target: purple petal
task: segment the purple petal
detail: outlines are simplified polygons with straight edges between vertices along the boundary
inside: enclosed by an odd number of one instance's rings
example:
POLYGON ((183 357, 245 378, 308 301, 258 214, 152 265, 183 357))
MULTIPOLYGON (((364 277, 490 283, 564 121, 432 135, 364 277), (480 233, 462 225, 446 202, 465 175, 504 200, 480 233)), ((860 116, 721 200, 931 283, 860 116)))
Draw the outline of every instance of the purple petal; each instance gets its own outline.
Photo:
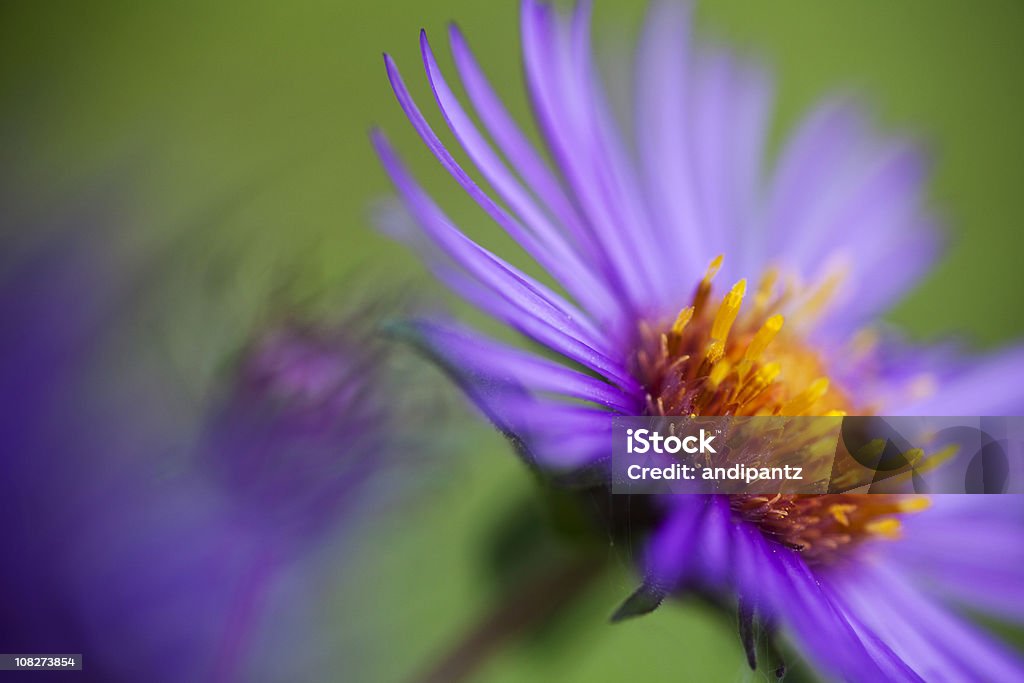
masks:
POLYGON ((626 365, 601 355, 572 336, 530 316, 523 316, 519 310, 498 294, 485 290, 476 282, 460 273, 449 270, 434 269, 439 278, 467 301, 488 312, 514 330, 574 362, 578 363, 600 375, 632 395, 644 396, 644 389, 631 375, 626 365))
POLYGON ((411 323, 416 331, 436 352, 451 358, 465 373, 478 376, 484 382, 517 383, 530 392, 548 392, 591 402, 627 415, 633 414, 639 410, 636 398, 607 383, 576 371, 566 366, 486 337, 466 327, 440 324, 432 321, 416 321, 411 323))
POLYGON ((544 330, 547 334, 540 341, 570 358, 578 361, 627 386, 636 382, 610 357, 616 353, 589 325, 581 326, 581 315, 559 296, 470 240, 453 225, 406 171, 382 135, 375 130, 373 141, 382 162, 410 211, 439 247, 454 261, 516 309, 521 323, 532 330, 544 330))
POLYGON ((931 497, 932 508, 905 518, 903 539, 898 543, 886 543, 878 548, 886 560, 899 563, 907 573, 936 589, 938 594, 956 599, 970 606, 1019 621, 1024 621, 1024 546, 1014 540, 1024 535, 1024 497, 1013 495, 937 495, 931 497))
MULTIPOLYGON (((595 171, 608 199, 614 224, 611 229, 621 232, 628 232, 633 250, 634 267, 642 268, 653 285, 651 296, 647 301, 658 310, 663 309, 667 284, 672 281, 677 273, 677 265, 671 257, 666 258, 666 251, 650 247, 658 244, 659 233, 655 230, 648 206, 643 201, 642 184, 611 109, 593 53, 590 28, 592 9, 592 0, 579 0, 569 25, 570 54, 576 76, 573 82, 579 87, 584 106, 585 124, 590 127, 589 135, 593 146, 595 171)), ((671 301, 669 305, 673 312, 679 302, 671 301)))
POLYGON ((742 63, 728 51, 718 48, 705 48, 697 52, 693 73, 692 140, 691 152, 700 210, 700 224, 711 251, 702 255, 705 263, 718 254, 726 254, 721 277, 731 282, 743 277, 754 277, 764 266, 764 235, 752 224, 757 216, 760 188, 760 173, 764 139, 771 112, 772 90, 768 77, 755 66, 742 63))
POLYGON ((822 267, 839 258, 847 271, 833 305, 834 314, 820 326, 842 336, 888 306, 923 274, 938 252, 938 234, 924 205, 923 196, 929 168, 924 154, 914 145, 902 140, 880 141, 862 114, 848 103, 832 101, 818 108, 805 120, 784 151, 774 176, 766 218, 770 249, 764 256, 793 269, 804 278, 821 277, 822 267))
MULTIPOLYGON (((510 235, 519 242, 588 310, 600 313, 615 305, 615 300, 605 284, 584 263, 577 252, 534 202, 493 151, 463 109, 443 78, 424 32, 421 36, 421 47, 427 74, 439 106, 450 128, 474 162, 495 188, 526 221, 529 232, 495 204, 463 173, 455 175, 467 190, 510 235)), ((428 143, 446 166, 461 171, 451 157, 432 135, 428 143)), ((396 88, 405 106, 413 106, 395 70, 396 88)), ((418 121, 417 129, 426 126, 425 122, 418 121)), ((418 113, 414 110, 410 116, 418 118, 418 113)))
POLYGON ((882 641, 860 635, 835 602, 827 587, 806 565, 796 552, 768 540, 756 529, 732 519, 726 498, 678 496, 672 503, 678 505, 648 542, 645 587, 652 590, 673 590, 691 582, 736 595, 752 606, 763 619, 782 628, 799 642, 804 652, 822 668, 850 680, 919 680, 882 641))
POLYGON ((557 263, 556 258, 565 254, 551 254, 539 243, 534 235, 525 231, 523 227, 496 204, 479 188, 458 164, 443 145, 424 118, 409 93, 394 62, 389 55, 385 55, 385 65, 396 97, 413 126, 435 156, 473 199, 530 254, 541 264, 570 281, 557 263))
POLYGON ((1024 663, 996 641, 926 597, 904 577, 889 567, 878 563, 870 566, 861 565, 850 571, 839 573, 831 579, 831 583, 854 622, 883 640, 916 672, 927 680, 1019 680, 1024 674, 1024 663))
POLYGON ((790 243, 800 234, 799 227, 807 223, 805 216, 826 196, 808 195, 808 189, 823 186, 826 190, 837 178, 837 170, 846 168, 846 159, 855 151, 853 143, 866 138, 866 125, 862 112, 847 101, 833 99, 820 105, 807 115, 785 145, 775 169, 769 195, 767 227, 772 237, 790 243))
MULTIPOLYGON (((541 397, 531 392, 548 388, 523 382, 524 378, 538 380, 544 361, 526 354, 508 353, 503 359, 507 365, 499 369, 482 355, 489 349, 502 350, 501 344, 487 340, 477 347, 482 338, 469 334, 458 340, 459 333, 433 324, 420 322, 402 325, 397 332, 409 335, 410 340, 447 371, 480 410, 518 446, 521 454, 531 466, 543 468, 548 474, 572 470, 604 460, 610 455, 611 429, 610 413, 605 410, 541 397)), ((581 377, 574 378, 577 390, 599 400, 598 388, 581 377)), ((566 368, 552 364, 562 372, 573 372, 566 368)))
POLYGON ((622 198, 606 174, 612 171, 603 147, 606 143, 595 121, 595 102, 587 97, 593 94, 593 73, 587 71, 587 64, 581 64, 578 53, 587 46, 580 35, 579 26, 587 14, 585 5, 578 10, 574 34, 569 36, 550 6, 527 0, 522 5, 522 37, 524 66, 531 98, 541 130, 554 157, 591 229, 595 240, 605 254, 626 299, 635 308, 656 300, 657 291, 649 274, 655 269, 643 267, 651 260, 650 244, 628 233, 637 227, 624 221, 623 208, 617 201, 622 198))
POLYGON ((595 262, 595 268, 610 278, 614 278, 603 252, 595 245, 590 229, 562 188, 559 179, 554 175, 512 118, 490 85, 472 54, 465 39, 456 26, 450 26, 450 45, 457 68, 469 97, 487 128, 504 154, 533 191, 547 206, 584 254, 595 262))
POLYGON ((691 12, 689 4, 662 0, 651 4, 636 58, 636 135, 647 198, 653 213, 660 217, 655 223, 661 242, 677 247, 671 251, 677 255, 679 274, 673 296, 681 300, 692 288, 716 253, 712 253, 706 231, 699 229, 699 205, 693 170, 689 162, 691 141, 686 134, 690 116, 687 97, 691 88, 688 70, 691 12))
POLYGON ((695 496, 680 499, 664 524, 657 530, 648 543, 645 562, 645 585, 664 593, 677 589, 687 581, 698 566, 695 561, 701 549, 699 545, 706 533, 700 531, 706 515, 713 507, 710 500, 703 497, 695 496))
POLYGON ((974 361, 951 376, 943 378, 935 392, 927 398, 902 406, 899 410, 908 415, 989 415, 996 416, 1024 414, 1024 385, 1019 380, 1024 374, 1024 347, 1013 347, 974 361))

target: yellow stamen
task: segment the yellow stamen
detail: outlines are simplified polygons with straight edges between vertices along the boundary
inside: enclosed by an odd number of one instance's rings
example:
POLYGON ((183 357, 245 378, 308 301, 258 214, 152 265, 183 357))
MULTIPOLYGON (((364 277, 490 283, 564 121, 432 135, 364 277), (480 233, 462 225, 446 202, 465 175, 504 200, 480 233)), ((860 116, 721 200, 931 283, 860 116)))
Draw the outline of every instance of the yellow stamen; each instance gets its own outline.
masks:
POLYGON ((671 331, 674 335, 680 336, 692 318, 694 313, 694 307, 690 306, 681 310, 672 326, 671 331))
POLYGON ((728 337, 729 332, 739 312, 746 289, 746 280, 741 278, 724 298, 712 324, 711 339, 725 341, 728 337))
POLYGON ((831 273, 811 296, 806 299, 798 314, 801 319, 815 318, 826 308, 833 298, 840 284, 846 275, 845 269, 836 269, 831 273))
POLYGON ((820 399, 827 393, 829 386, 829 381, 827 377, 820 377, 814 381, 802 392, 783 406, 780 414, 789 416, 806 414, 813 406, 820 399))
POLYGON ((783 315, 775 315, 767 319, 758 331, 748 346, 743 359, 750 361, 756 361, 760 359, 761 355, 782 328, 784 320, 783 315))
POLYGON ((781 372, 781 365, 775 361, 761 366, 750 380, 741 388, 736 392, 735 401, 741 405, 749 401, 755 397, 773 382, 781 372))
POLYGON ((710 283, 720 269, 725 255, 721 254, 713 259, 710 264, 703 279, 703 282, 710 283))
POLYGON ((870 328, 865 328, 856 333, 850 343, 850 347, 848 353, 852 361, 862 360, 872 353, 878 345, 880 341, 880 336, 877 330, 870 328))
POLYGON ((708 381, 709 388, 717 388, 728 375, 731 369, 731 366, 727 359, 723 359, 716 363, 709 374, 708 381))
POLYGON ((913 496, 902 498, 897 504, 898 511, 908 513, 921 511, 927 509, 931 506, 931 500, 925 496, 913 496))
POLYGON ((888 442, 885 439, 877 438, 869 441, 857 449, 856 453, 852 454, 858 462, 878 464, 888 442))
POLYGON ((776 283, 780 272, 775 268, 767 268, 763 274, 759 282, 755 296, 753 309, 755 313, 759 313, 768 308, 773 296, 776 283))
POLYGON ((911 448, 904 452, 903 455, 907 463, 913 466, 920 462, 924 455, 924 450, 921 448, 911 448))
POLYGON ((828 512, 832 515, 835 520, 844 526, 849 526, 850 523, 847 515, 857 509, 857 505, 847 504, 833 504, 828 508, 828 512))
POLYGON ((723 255, 718 255, 710 264, 703 278, 698 287, 693 300, 693 307, 698 312, 702 312, 711 290, 711 282, 721 267, 723 260, 723 255))
POLYGON ((915 466, 917 474, 923 474, 931 471, 943 464, 959 451, 959 444, 951 444, 937 452, 931 454, 921 463, 915 466))
POLYGON ((762 382, 766 385, 774 381, 781 371, 781 364, 776 362, 772 362, 761 367, 756 374, 755 381, 762 382))
POLYGON ((723 357, 725 346, 724 342, 720 340, 716 340, 709 344, 706 355, 706 362, 712 363, 716 363, 723 357))
POLYGON ((865 530, 872 534, 878 535, 888 539, 897 539, 900 537, 901 523, 899 519, 893 518, 886 518, 871 522, 865 525, 865 530))

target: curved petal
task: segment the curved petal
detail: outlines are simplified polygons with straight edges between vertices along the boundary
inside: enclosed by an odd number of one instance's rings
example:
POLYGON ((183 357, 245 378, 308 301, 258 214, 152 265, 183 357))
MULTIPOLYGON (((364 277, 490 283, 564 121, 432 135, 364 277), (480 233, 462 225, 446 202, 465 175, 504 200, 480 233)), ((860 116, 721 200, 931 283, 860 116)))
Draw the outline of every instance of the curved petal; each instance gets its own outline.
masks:
POLYGON ((481 377, 481 381, 492 382, 517 383, 530 392, 544 392, 590 402, 629 416, 639 409, 636 398, 616 387, 548 359, 496 341, 465 327, 425 320, 416 320, 408 323, 419 337, 437 353, 442 353, 457 363, 463 372, 481 377))
POLYGON ((525 353, 473 333, 429 321, 411 321, 393 326, 392 331, 410 341, 442 367, 486 416, 513 441, 522 456, 531 467, 541 468, 549 475, 574 470, 607 460, 610 454, 611 430, 608 408, 571 402, 567 398, 583 399, 600 405, 618 404, 629 399, 613 387, 542 358, 525 353), (555 392, 560 397, 546 397, 536 392, 555 392))
POLYGON ((886 565, 878 563, 870 566, 860 565, 853 571, 838 573, 829 582, 842 601, 844 607, 862 630, 869 630, 885 642, 916 672, 925 680, 984 680, 988 681, 1019 680, 1024 674, 1024 662, 995 640, 946 610, 925 596, 903 576, 886 565))
MULTIPOLYGON (((382 135, 374 131, 373 141, 381 160, 410 211, 444 253, 481 283, 494 291, 501 298, 492 300, 498 305, 508 304, 515 309, 524 328, 545 333, 538 341, 600 372, 606 376, 629 385, 636 382, 612 358, 616 353, 604 339, 580 323, 582 316, 558 295, 473 242, 458 230, 406 171, 382 135)), ((493 311, 499 315, 508 311, 493 311)))
MULTIPOLYGON (((451 130, 474 162, 495 188, 526 222, 524 227, 487 198, 483 192, 468 180, 459 180, 465 187, 468 182, 471 194, 517 241, 528 240, 523 246, 532 246, 531 253, 588 311, 598 315, 615 308, 615 299, 603 280, 596 276, 583 261, 575 249, 533 201, 493 151, 461 106, 442 75, 424 31, 421 35, 421 47, 428 78, 439 106, 451 130)), ((459 168, 447 153, 443 153, 442 163, 454 169, 459 168)), ((399 78, 397 87, 402 89, 401 100, 411 103, 399 78)), ((431 138, 430 147, 443 149, 435 138, 431 138)))
POLYGON ((477 112, 504 155, 513 165, 519 174, 588 258, 595 262, 595 268, 605 275, 610 284, 616 282, 616 274, 609 264, 607 256, 596 243, 590 228, 562 187, 560 180, 550 169, 518 126, 494 91, 474 57, 465 38, 456 25, 451 25, 449 37, 453 58, 466 91, 477 112))

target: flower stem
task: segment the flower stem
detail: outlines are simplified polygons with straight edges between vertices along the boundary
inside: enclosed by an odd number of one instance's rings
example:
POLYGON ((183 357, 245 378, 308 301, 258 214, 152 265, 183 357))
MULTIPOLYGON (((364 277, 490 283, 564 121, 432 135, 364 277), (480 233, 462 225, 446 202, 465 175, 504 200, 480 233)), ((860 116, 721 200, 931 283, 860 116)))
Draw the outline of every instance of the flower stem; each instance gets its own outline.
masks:
POLYGON ((599 559, 589 555, 553 567, 509 593, 483 619, 478 622, 428 671, 412 679, 412 683, 458 683, 466 680, 505 645, 539 627, 583 594, 600 572, 605 564, 599 559))

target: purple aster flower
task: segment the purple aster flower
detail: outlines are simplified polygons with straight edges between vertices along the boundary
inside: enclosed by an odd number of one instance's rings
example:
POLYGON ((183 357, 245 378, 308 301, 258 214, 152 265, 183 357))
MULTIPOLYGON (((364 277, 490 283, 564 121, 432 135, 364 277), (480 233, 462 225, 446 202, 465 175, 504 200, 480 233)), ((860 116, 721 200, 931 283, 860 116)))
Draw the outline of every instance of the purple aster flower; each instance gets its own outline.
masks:
MULTIPOLYGON (((609 460, 613 415, 1019 414, 1024 406, 1024 348, 968 359, 948 348, 912 349, 879 335, 872 321, 920 278, 940 251, 935 219, 925 207, 926 157, 911 142, 880 136, 864 112, 848 98, 825 101, 802 120, 766 171, 764 145, 772 107, 772 82, 763 69, 723 49, 692 40, 687 7, 661 1, 652 8, 635 58, 632 136, 614 120, 593 59, 589 34, 590 2, 581 2, 569 18, 534 0, 522 2, 523 67, 544 151, 537 150, 503 105, 456 27, 449 34, 454 63, 472 109, 458 99, 439 67, 425 33, 421 35, 423 64, 443 120, 494 194, 487 193, 445 146, 413 100, 392 58, 385 56, 386 70, 400 105, 431 152, 469 195, 551 278, 536 279, 466 236, 414 180, 379 131, 372 136, 382 163, 422 233, 415 246, 437 277, 462 297, 538 345, 528 351, 451 322, 424 319, 408 324, 416 342, 445 368, 541 474, 600 488, 601 465, 609 460)), ((1021 677, 1024 662, 949 608, 952 599, 1019 619, 1024 571, 1024 515, 1016 497, 835 496, 666 496, 645 505, 654 508, 644 550, 644 584, 618 611, 618 618, 654 610, 667 595, 693 590, 736 598, 744 644, 754 666, 756 630, 787 633, 819 668, 848 680, 1009 680, 1021 677)))
MULTIPOLYGON (((72 551, 57 564, 70 570, 60 583, 68 589, 74 613, 85 622, 92 659, 102 656, 110 671, 128 680, 251 680, 260 642, 273 641, 280 654, 297 647, 299 634, 281 633, 274 621, 290 608, 281 604, 282 591, 299 598, 303 589, 287 585, 306 557, 341 527, 380 509, 374 478, 395 461, 397 441, 392 438, 380 394, 386 383, 385 354, 371 337, 372 327, 361 311, 346 317, 337 329, 292 323, 275 325, 248 345, 226 378, 229 388, 192 445, 180 446, 193 465, 177 475, 162 476, 153 461, 122 466, 112 473, 83 472, 82 517, 66 520, 76 536, 72 551), (113 656, 128 643, 132 644, 133 657, 113 656)), ((171 446, 153 434, 146 447, 154 452, 171 446)))
MULTIPOLYGON (((191 476, 169 476, 152 456, 170 457, 182 451, 181 441, 171 437, 171 422, 157 418, 143 400, 129 407, 114 398, 115 388, 126 389, 123 379, 114 380, 102 360, 124 312, 125 279, 90 239, 61 232, 60 240, 33 247, 13 246, 18 256, 0 279, 0 318, 13 334, 4 335, 0 363, 0 434, 4 444, 0 485, 0 530, 13 549, 0 569, 0 648, 6 652, 83 654, 83 680, 199 680, 216 658, 218 644, 227 640, 234 589, 250 571, 258 547, 252 531, 228 524, 210 488, 191 476), (98 375, 108 378, 102 384, 89 381, 98 375)), ((150 371, 146 376, 156 388, 169 384, 150 371)), ((83 229, 92 222, 80 216, 83 229)))
POLYGON ((336 329, 290 323, 273 326, 243 352, 231 390, 207 429, 202 448, 204 461, 243 515, 275 534, 282 545, 296 545, 329 529, 346 510, 351 510, 374 472, 383 470, 397 446, 389 422, 384 395, 388 381, 383 365, 383 352, 364 313, 355 313, 336 329))
MULTIPOLYGON (((264 664, 299 675, 301 664, 288 657, 310 633, 281 625, 313 599, 300 583, 313 549, 325 547, 330 532, 362 512, 382 511, 374 477, 394 460, 399 444, 390 431, 380 394, 389 388, 388 354, 371 339, 373 309, 357 310, 331 326, 279 324, 250 344, 224 379, 230 388, 202 423, 169 396, 175 383, 168 368, 149 359, 138 363, 125 324, 145 287, 123 272, 87 229, 92 222, 80 215, 75 232, 58 230, 40 246, 11 243, 0 273, 0 430, 0 533, 11 548, 0 566, 0 652, 83 654, 82 681, 212 681, 259 680, 271 675, 252 666, 263 655, 264 664)), ((40 231, 34 223, 15 226, 31 236, 40 231)))

